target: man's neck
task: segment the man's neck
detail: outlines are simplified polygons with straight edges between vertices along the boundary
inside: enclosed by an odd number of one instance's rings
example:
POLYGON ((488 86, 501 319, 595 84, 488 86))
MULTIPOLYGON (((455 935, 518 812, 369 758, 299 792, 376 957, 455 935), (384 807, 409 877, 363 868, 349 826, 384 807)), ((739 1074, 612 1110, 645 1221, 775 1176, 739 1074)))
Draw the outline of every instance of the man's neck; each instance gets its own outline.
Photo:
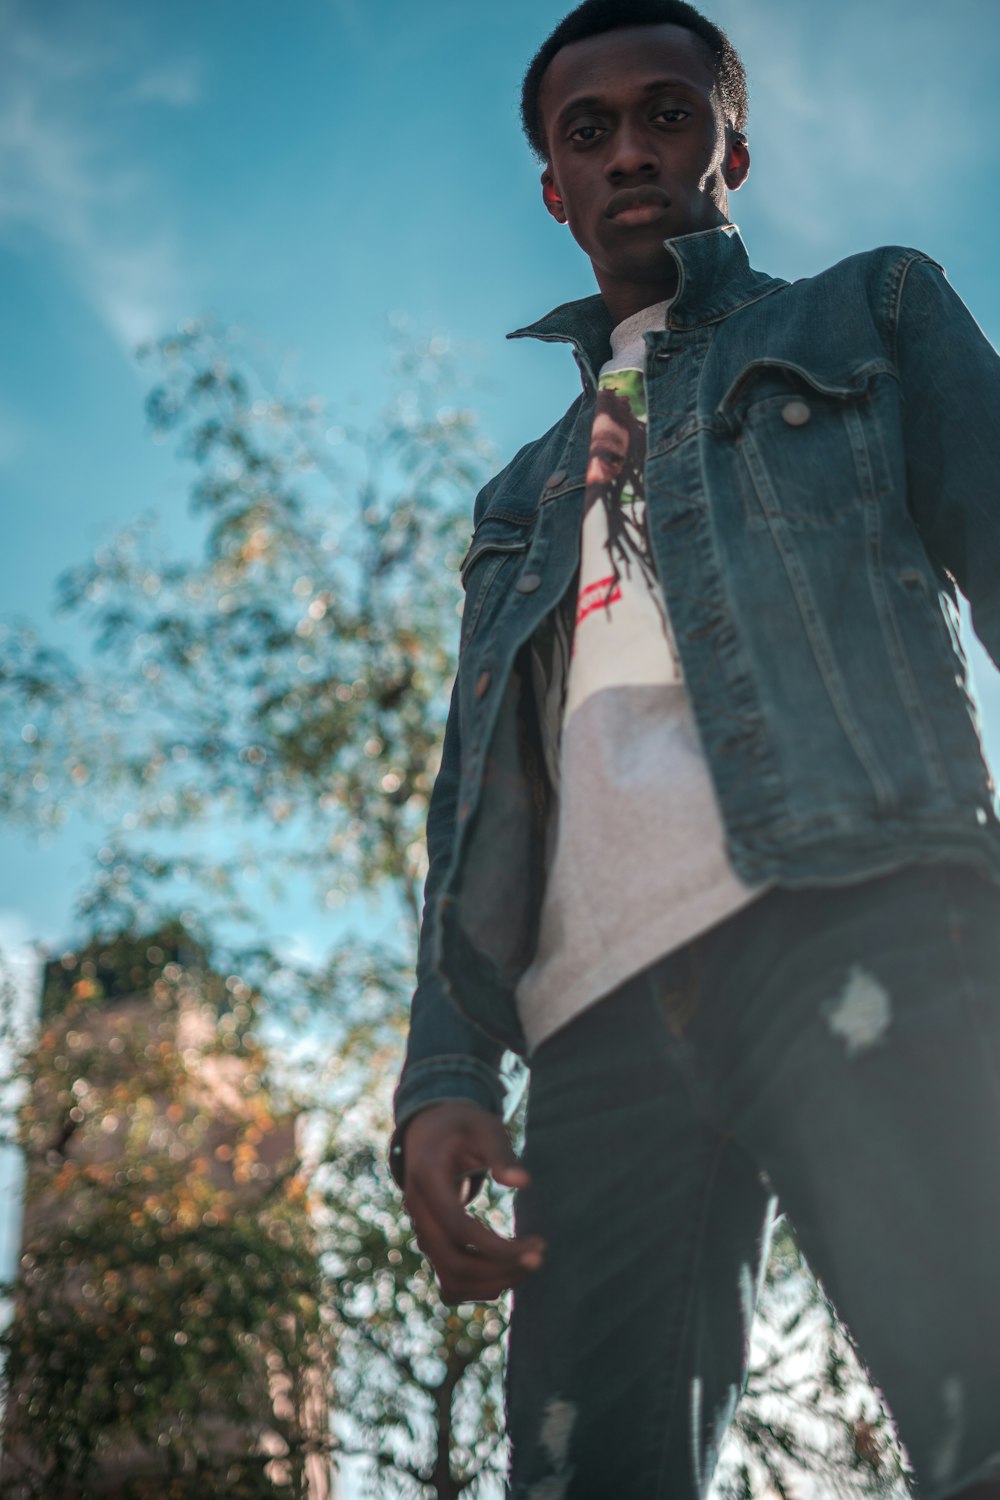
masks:
POLYGON ((640 282, 614 281, 597 273, 598 285, 614 327, 646 308, 670 299, 676 294, 678 281, 676 266, 672 262, 671 269, 658 278, 640 282))

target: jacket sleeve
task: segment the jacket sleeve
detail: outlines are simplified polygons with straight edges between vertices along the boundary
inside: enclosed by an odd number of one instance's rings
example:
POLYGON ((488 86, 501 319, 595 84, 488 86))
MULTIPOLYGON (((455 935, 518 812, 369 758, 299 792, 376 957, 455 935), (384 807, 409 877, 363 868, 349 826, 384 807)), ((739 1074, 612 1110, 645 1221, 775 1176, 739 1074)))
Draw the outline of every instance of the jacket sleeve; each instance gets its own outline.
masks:
POLYGON ((915 253, 904 269, 897 302, 896 361, 902 385, 903 417, 911 511, 930 557, 948 570, 969 602, 974 630, 995 663, 1000 666, 1000 358, 936 263, 915 253))
POLYGON ((402 1130, 411 1117, 427 1105, 447 1101, 469 1101, 501 1115, 505 1090, 498 1072, 503 1050, 499 1044, 463 1017, 448 995, 436 967, 437 899, 446 877, 452 853, 461 761, 458 685, 456 681, 446 727, 441 764, 431 798, 427 826, 428 867, 417 964, 417 981, 412 1003, 410 1029, 406 1057, 394 1098, 395 1127, 389 1150, 390 1167, 399 1187, 403 1186, 402 1130))

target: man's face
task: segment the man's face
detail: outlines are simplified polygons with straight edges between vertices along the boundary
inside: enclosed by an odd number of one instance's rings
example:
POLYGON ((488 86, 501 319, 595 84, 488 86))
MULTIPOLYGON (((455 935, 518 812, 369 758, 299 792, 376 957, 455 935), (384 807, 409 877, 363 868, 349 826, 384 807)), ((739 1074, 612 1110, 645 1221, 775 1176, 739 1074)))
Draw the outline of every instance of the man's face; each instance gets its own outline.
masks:
POLYGON ((621 303, 625 287, 669 285, 677 271, 663 240, 726 222, 729 190, 740 186, 750 166, 746 148, 727 125, 709 58, 692 32, 674 25, 658 24, 613 30, 567 45, 555 55, 541 83, 540 106, 548 148, 548 161, 542 180, 546 206, 556 219, 566 224, 592 262, 599 286, 610 304, 621 303))

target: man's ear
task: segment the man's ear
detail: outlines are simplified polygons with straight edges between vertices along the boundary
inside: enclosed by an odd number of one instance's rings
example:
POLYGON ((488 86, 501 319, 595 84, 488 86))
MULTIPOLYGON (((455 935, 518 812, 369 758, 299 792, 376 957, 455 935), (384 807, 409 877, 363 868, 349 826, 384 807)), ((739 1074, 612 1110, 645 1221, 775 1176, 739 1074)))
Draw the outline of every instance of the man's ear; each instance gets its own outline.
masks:
POLYGON ((567 224, 567 218, 563 204, 555 185, 551 167, 547 164, 541 176, 541 180, 543 201, 547 210, 558 223, 567 224))
POLYGON ((736 191, 743 185, 749 173, 750 167, 750 155, 746 135, 727 126, 726 157, 723 172, 724 180, 728 191, 736 191))

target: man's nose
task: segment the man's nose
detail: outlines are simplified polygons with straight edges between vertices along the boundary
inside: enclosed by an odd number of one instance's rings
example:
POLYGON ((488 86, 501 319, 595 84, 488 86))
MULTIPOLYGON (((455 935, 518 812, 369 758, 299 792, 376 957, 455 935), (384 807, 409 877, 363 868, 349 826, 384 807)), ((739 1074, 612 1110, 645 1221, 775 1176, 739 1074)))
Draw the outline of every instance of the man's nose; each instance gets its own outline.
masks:
POLYGON ((659 172, 659 161, 655 150, 646 132, 623 122, 616 133, 612 150, 605 164, 606 175, 611 182, 618 183, 627 178, 652 176, 659 172))

